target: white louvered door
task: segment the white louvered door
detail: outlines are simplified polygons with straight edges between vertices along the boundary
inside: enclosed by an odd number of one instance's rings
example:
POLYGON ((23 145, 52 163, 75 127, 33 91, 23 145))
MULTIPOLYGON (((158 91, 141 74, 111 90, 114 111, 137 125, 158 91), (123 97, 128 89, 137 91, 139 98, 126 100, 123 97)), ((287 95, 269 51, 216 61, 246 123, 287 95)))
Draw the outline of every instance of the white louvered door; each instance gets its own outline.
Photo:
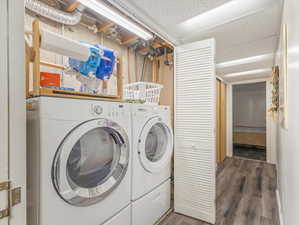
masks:
POLYGON ((175 87, 176 97, 175 104, 175 139, 174 174, 174 208, 176 212, 189 216, 214 224, 216 216, 216 205, 215 201, 216 195, 216 136, 215 132, 216 128, 216 88, 215 65, 214 57, 215 53, 215 42, 213 38, 208 40, 201 41, 180 46, 175 49, 175 76, 176 80, 175 87))

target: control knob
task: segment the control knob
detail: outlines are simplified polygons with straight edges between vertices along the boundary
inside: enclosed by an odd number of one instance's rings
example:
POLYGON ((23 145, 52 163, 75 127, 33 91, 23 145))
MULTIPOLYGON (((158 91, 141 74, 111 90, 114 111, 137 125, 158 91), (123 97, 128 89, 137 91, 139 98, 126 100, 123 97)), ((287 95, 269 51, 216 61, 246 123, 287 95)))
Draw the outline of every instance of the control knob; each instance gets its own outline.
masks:
POLYGON ((97 106, 94 106, 93 110, 96 115, 101 115, 103 112, 103 108, 99 105, 95 105, 97 106))

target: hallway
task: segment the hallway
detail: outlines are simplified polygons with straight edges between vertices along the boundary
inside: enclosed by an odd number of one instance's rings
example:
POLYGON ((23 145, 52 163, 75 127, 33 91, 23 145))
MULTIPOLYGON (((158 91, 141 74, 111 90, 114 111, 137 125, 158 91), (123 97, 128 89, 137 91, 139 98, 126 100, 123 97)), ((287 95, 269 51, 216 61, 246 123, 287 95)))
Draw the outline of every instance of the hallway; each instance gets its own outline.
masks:
MULTIPOLYGON (((250 160, 246 160, 238 158, 226 158, 224 162, 219 167, 217 173, 217 220, 216 225, 279 225, 278 212, 276 197, 276 171, 275 166, 267 163, 250 160)), ((173 213, 159 225, 206 225, 208 224, 182 215, 173 213)))

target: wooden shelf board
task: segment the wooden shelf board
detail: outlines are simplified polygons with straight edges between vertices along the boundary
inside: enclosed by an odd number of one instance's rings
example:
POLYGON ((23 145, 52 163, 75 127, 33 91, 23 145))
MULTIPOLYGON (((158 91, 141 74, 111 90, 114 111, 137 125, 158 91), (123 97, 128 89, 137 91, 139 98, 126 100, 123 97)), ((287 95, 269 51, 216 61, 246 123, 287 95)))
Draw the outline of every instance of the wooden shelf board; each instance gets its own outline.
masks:
POLYGON ((29 94, 29 97, 31 97, 45 96, 54 97, 68 98, 83 99, 89 99, 96 100, 111 101, 121 102, 123 101, 119 96, 111 95, 107 95, 103 94, 101 95, 75 91, 62 90, 58 90, 49 88, 40 88, 40 94, 37 96, 32 95, 34 94, 29 94))

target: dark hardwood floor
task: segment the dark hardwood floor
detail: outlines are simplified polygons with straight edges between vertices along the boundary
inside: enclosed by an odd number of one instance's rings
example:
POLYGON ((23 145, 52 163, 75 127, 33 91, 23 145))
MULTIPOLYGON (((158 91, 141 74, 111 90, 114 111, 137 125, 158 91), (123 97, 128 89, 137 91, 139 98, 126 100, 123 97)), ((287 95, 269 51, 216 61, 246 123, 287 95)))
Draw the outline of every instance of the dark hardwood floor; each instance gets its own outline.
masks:
MULTIPOLYGON (((218 167, 217 176, 217 225, 279 225, 278 209, 276 199, 276 170, 274 165, 269 164, 262 162, 237 158, 226 158, 224 162, 218 167)), ((209 224, 183 215, 172 213, 159 224, 162 225, 207 225, 209 224)))

